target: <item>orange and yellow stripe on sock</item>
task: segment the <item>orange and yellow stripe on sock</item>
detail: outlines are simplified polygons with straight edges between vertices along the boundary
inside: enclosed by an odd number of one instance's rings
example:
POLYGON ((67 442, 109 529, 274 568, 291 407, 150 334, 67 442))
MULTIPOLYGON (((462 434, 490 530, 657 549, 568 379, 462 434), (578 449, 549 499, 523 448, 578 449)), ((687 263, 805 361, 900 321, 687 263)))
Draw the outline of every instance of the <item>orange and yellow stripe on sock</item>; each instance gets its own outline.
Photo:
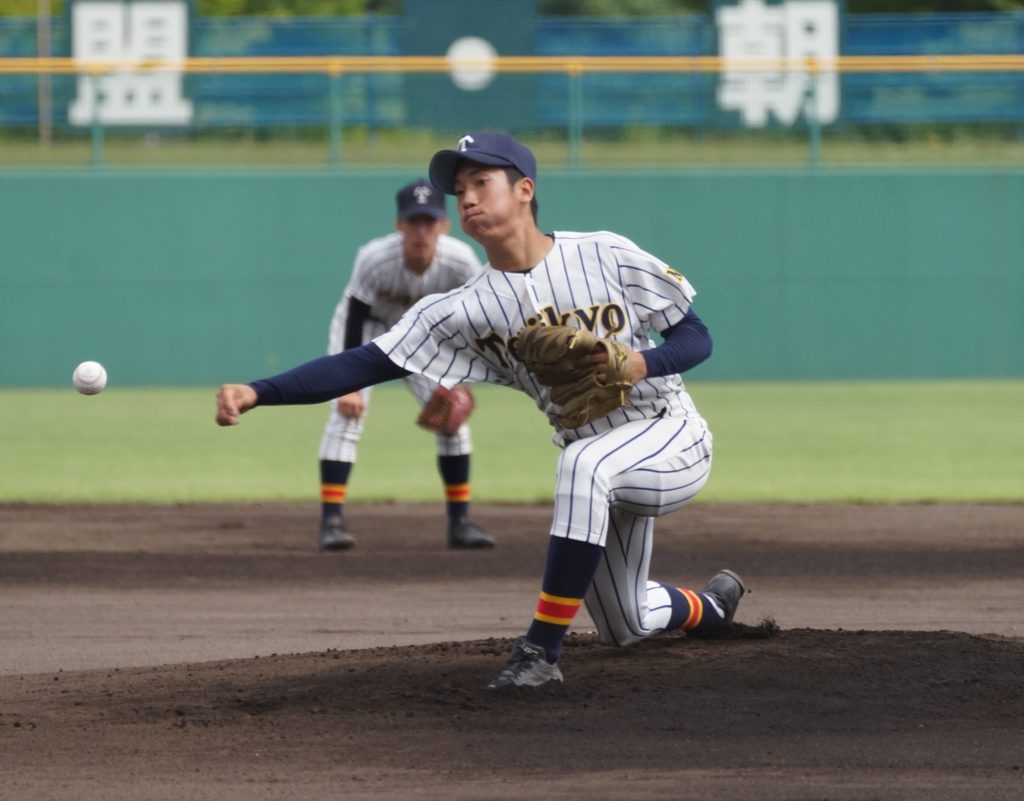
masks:
POLYGON ((551 595, 541 591, 535 613, 534 619, 539 621, 561 626, 569 626, 582 605, 582 598, 573 598, 551 595))
POLYGON ((347 492, 347 485, 343 484, 329 484, 325 483, 321 485, 321 503, 344 504, 347 492))
POLYGON ((701 623, 704 613, 704 605, 703 601, 699 595, 691 590, 683 588, 678 588, 689 604, 690 612, 688 616, 681 626, 681 630, 690 630, 695 628, 701 623))
POLYGON ((450 484, 445 486, 446 500, 449 502, 469 502, 471 498, 470 483, 463 483, 461 484, 450 484))

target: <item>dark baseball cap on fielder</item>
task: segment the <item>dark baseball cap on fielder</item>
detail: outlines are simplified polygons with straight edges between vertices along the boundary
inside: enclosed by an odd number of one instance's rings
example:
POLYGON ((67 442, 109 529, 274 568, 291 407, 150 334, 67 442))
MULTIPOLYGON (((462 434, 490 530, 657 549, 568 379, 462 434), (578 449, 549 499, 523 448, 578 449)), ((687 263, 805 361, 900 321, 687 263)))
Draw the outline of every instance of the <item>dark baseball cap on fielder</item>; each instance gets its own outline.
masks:
POLYGON ((399 189, 396 196, 398 213, 399 218, 404 220, 415 216, 424 215, 439 219, 447 216, 444 194, 425 179, 419 179, 399 189))
POLYGON ((447 194, 453 194, 455 174, 460 161, 465 160, 491 166, 510 166, 515 168, 525 176, 536 181, 537 170, 535 157, 531 151, 508 134, 500 133, 472 131, 465 134, 458 141, 457 149, 440 151, 434 155, 430 163, 429 173, 432 184, 447 194))

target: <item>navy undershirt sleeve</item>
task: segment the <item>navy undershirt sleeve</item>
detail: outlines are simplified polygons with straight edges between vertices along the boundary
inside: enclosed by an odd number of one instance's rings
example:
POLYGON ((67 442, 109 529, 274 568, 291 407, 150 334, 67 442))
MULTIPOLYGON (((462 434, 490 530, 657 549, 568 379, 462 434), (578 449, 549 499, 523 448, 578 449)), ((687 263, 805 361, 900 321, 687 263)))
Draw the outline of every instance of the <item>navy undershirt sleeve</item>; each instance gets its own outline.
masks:
POLYGON ((712 339, 705 325, 692 310, 680 322, 662 332, 664 342, 656 348, 641 352, 647 364, 648 376, 653 377, 682 373, 700 364, 710 356, 712 351, 712 339))
POLYGON ((400 367, 391 361, 380 348, 371 342, 365 345, 333 355, 312 360, 273 377, 254 381, 249 384, 257 393, 259 406, 278 405, 314 404, 327 401, 366 387, 409 375, 410 371, 400 367))
POLYGON ((356 348, 363 344, 363 331, 365 322, 370 318, 371 306, 353 297, 349 297, 344 336, 343 349, 348 350, 356 348))

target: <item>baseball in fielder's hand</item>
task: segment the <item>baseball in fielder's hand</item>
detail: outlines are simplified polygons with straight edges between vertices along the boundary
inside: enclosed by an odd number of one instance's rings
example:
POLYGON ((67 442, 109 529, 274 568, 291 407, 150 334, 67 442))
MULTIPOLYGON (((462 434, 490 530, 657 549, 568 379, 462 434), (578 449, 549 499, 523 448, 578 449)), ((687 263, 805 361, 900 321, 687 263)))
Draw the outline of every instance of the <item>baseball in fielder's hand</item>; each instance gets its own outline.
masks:
POLYGON ((240 415, 257 405, 258 398, 254 389, 246 384, 223 384, 216 397, 216 423, 221 426, 238 425, 240 415))

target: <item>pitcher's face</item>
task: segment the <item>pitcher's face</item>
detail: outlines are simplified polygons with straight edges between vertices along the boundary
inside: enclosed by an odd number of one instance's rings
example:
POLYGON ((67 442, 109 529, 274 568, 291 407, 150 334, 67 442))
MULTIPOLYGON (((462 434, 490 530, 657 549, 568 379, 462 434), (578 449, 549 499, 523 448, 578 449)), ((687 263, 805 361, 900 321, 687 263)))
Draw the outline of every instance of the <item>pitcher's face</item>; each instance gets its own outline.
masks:
POLYGON ((499 241, 524 224, 532 225, 532 215, 529 208, 534 186, 531 179, 523 178, 511 185, 505 168, 483 165, 465 160, 456 171, 454 189, 460 221, 463 231, 481 244, 491 241, 499 241))

